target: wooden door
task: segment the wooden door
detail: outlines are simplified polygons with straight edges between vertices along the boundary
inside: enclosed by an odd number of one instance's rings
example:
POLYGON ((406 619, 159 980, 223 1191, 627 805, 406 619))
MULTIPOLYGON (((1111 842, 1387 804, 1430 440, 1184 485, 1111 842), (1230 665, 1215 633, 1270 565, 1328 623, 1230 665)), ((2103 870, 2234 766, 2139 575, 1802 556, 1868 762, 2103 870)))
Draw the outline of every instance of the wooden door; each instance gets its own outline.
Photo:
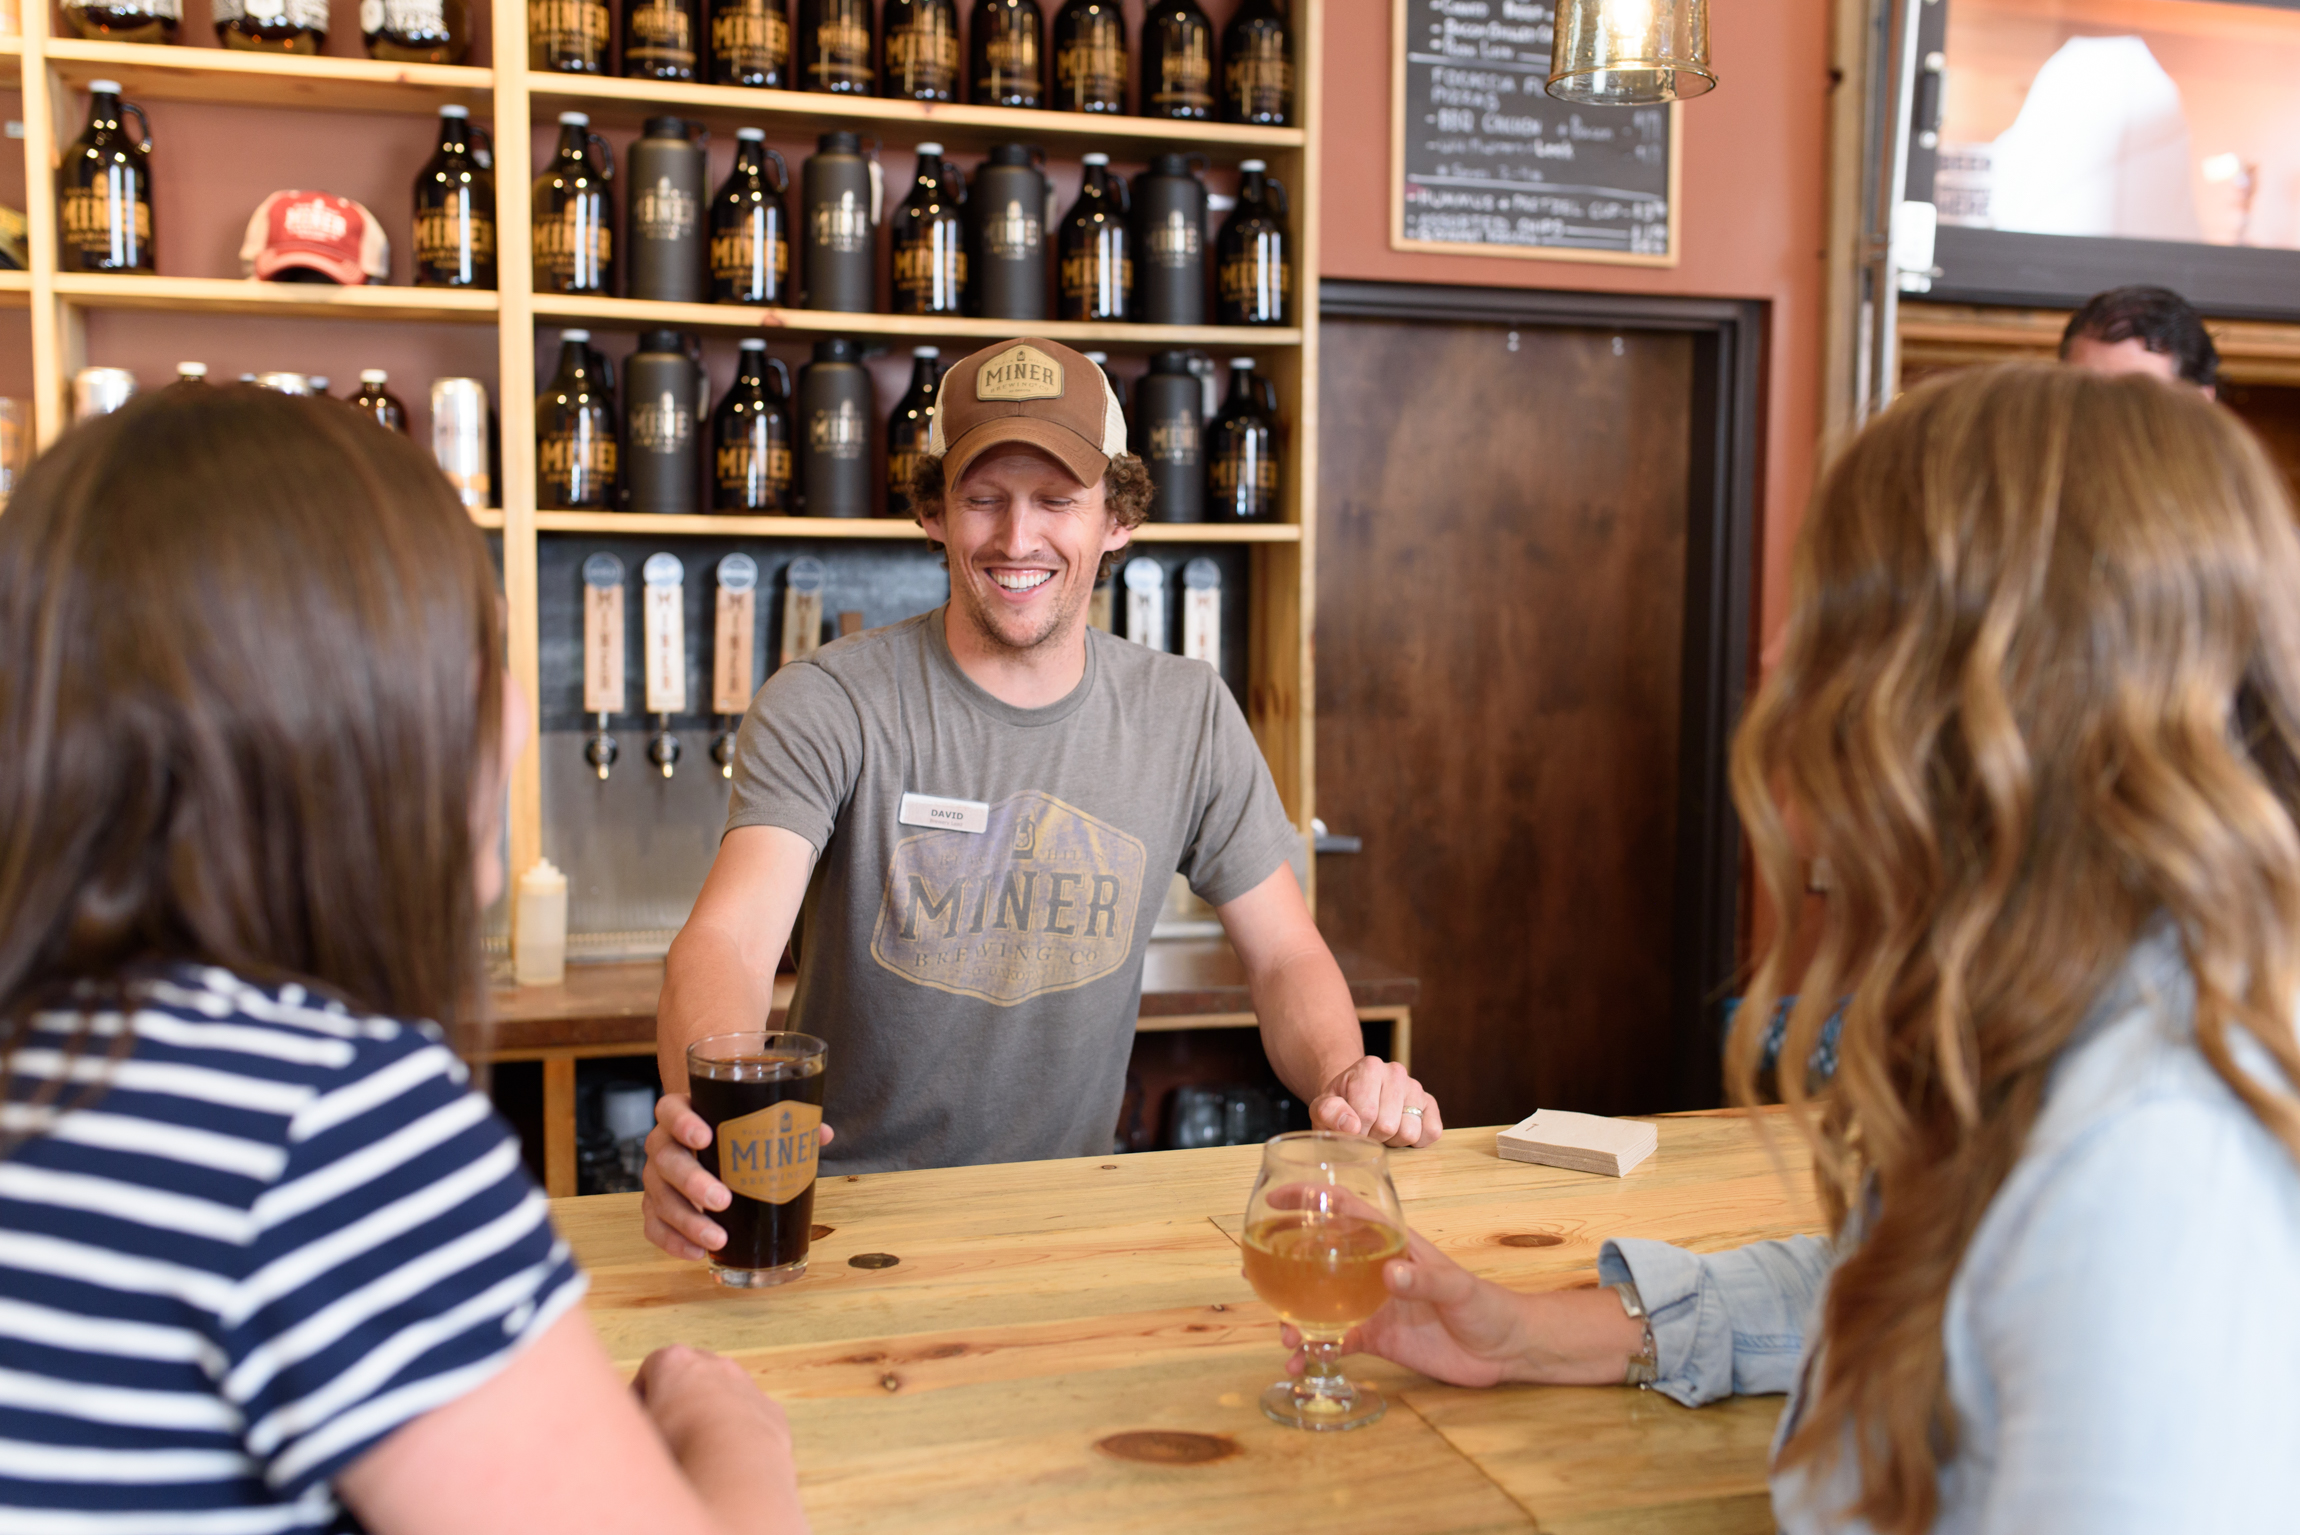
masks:
POLYGON ((1363 837, 1363 852, 1320 857, 1319 921, 1331 938, 1419 974, 1414 1066, 1456 1125, 1513 1121, 1541 1106, 1617 1114, 1683 1107, 1681 985, 1681 725, 1690 515, 1697 496, 1698 341, 1686 332, 1333 318, 1322 327, 1316 733, 1319 814, 1334 833, 1363 837))

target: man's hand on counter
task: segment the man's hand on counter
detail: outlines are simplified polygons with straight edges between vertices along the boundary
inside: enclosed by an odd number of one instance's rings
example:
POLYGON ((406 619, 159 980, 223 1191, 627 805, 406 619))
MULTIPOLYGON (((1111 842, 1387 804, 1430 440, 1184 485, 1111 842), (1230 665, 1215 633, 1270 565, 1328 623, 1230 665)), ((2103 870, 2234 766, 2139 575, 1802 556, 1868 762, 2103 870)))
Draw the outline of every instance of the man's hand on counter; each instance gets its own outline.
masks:
POLYGON ((1336 1074, 1308 1107, 1315 1128, 1370 1137, 1393 1147, 1433 1145, 1444 1129, 1437 1101, 1400 1065, 1368 1054, 1336 1074))
MULTIPOLYGON (((727 1209, 732 1197, 725 1185, 707 1171, 696 1154, 710 1147, 711 1127, 694 1111, 687 1093, 672 1093, 658 1100, 655 1126, 648 1136, 642 1208, 646 1238, 673 1256, 691 1260, 706 1259, 726 1241, 725 1231, 705 1212, 727 1209)), ((819 1127, 820 1143, 828 1146, 835 1134, 827 1123, 819 1127)))

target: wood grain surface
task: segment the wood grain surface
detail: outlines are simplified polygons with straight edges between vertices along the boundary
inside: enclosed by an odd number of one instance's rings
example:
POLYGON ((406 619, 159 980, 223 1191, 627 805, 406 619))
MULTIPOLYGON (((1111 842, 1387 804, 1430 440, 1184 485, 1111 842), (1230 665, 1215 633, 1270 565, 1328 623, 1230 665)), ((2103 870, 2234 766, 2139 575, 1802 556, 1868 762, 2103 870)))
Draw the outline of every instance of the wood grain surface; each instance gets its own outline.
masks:
POLYGON ((1321 925, 1333 942, 1381 951, 1420 979, 1415 1072, 1459 1123, 1514 1120, 1542 1104, 1612 1114, 1701 1106, 1673 1098, 1672 921, 1678 878, 1679 737, 1694 355, 1686 334, 1338 319, 1324 326, 1320 389, 1330 415, 1355 427, 1329 436, 1319 463, 1317 743, 1321 816, 1335 833, 1364 837, 1362 854, 1319 859, 1321 925))
MULTIPOLYGON (((730 1292, 643 1241, 635 1195, 555 1201, 555 1216, 593 1280, 588 1309, 619 1366, 630 1372, 652 1348, 683 1341, 732 1353, 791 1411, 806 1501, 818 1532, 1207 1531, 1615 1532, 1768 1529, 1763 1469, 1779 1399, 1732 1401, 1694 1412, 1628 1389, 1450 1389, 1363 1355, 1350 1368, 1391 1392, 1391 1412, 1371 1429, 1330 1437, 1271 1425, 1254 1403, 1284 1362, 1274 1319, 1240 1277, 1234 1237, 1259 1158, 1251 1147, 833 1178, 819 1188, 810 1274, 777 1291, 730 1292), (893 1255, 892 1267, 854 1267, 863 1254, 893 1255)), ((1436 1148, 1392 1156, 1399 1191, 1413 1225, 1478 1273, 1526 1290, 1588 1284, 1602 1238, 1641 1234, 1709 1251, 1818 1228, 1803 1154, 1779 1125, 1774 1162, 1747 1121, 1721 1114, 1664 1118, 1659 1152, 1624 1180, 1499 1161, 1490 1128, 1451 1131, 1436 1148)))

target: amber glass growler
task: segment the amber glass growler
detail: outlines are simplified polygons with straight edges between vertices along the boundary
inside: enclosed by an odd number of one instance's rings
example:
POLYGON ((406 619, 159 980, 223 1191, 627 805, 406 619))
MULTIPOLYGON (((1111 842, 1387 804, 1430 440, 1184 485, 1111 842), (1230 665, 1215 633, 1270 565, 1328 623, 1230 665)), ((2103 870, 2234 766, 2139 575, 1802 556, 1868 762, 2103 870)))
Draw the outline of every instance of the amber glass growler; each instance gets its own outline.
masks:
POLYGON ((1104 114, 1122 114, 1129 61, 1124 18, 1117 0, 1067 0, 1053 21, 1051 45, 1053 72, 1050 105, 1056 110, 1104 114))
POLYGON ((328 0, 212 0, 212 20, 219 43, 227 49, 290 55, 313 56, 323 49, 329 26, 328 0))
POLYGON ((1222 117, 1227 122, 1282 127, 1293 124, 1295 88, 1290 31, 1278 0, 1244 0, 1224 31, 1222 53, 1222 117))
POLYGON ((1156 0, 1145 16, 1140 42, 1141 75, 1137 109, 1144 116, 1188 120, 1209 120, 1214 114, 1214 34, 1211 21, 1196 0, 1156 0))
POLYGON ((613 27, 613 11, 609 0, 528 0, 529 68, 534 71, 599 75, 606 72, 613 27))
POLYGON ((414 285, 492 290, 497 286, 495 200, 491 152, 474 138, 481 131, 469 121, 468 108, 453 104, 440 108, 440 145, 416 179, 412 231, 414 285))
POLYGON ((875 0, 799 0, 793 47, 793 76, 798 89, 838 94, 873 94, 875 87, 877 44, 875 0))
POLYGON ((611 198, 613 159, 606 143, 589 130, 585 113, 560 114, 561 135, 553 163, 534 184, 532 202, 533 287, 539 293, 605 295, 612 294, 614 213, 611 198))
POLYGON ((64 153, 57 173, 60 267, 68 272, 155 272, 150 171, 151 134, 142 108, 122 102, 118 82, 98 79, 90 84, 90 116, 86 129, 64 153), (124 127, 123 116, 133 113, 140 131, 132 137, 124 127))
POLYGON ((181 15, 181 0, 62 0, 58 10, 69 34, 87 40, 157 44, 175 43, 181 15))
POLYGON ((973 104, 1034 109, 1043 105, 1043 15, 1036 0, 977 0, 970 22, 970 99, 973 104))
POLYGON ((359 10, 362 38, 370 57, 383 61, 456 65, 466 62, 473 36, 470 0, 362 0, 359 10))
POLYGON ((723 85, 780 89, 790 88, 791 35, 784 0, 709 0, 708 8, 712 83, 723 85))
POLYGON ((882 88, 887 97, 930 102, 952 102, 957 99, 961 61, 956 0, 886 0, 883 17, 882 88))
POLYGON ((1293 267, 1283 185, 1267 175, 1264 161, 1248 160, 1241 163, 1241 180, 1236 205, 1216 240, 1216 323, 1229 326, 1286 325, 1292 309, 1293 267))

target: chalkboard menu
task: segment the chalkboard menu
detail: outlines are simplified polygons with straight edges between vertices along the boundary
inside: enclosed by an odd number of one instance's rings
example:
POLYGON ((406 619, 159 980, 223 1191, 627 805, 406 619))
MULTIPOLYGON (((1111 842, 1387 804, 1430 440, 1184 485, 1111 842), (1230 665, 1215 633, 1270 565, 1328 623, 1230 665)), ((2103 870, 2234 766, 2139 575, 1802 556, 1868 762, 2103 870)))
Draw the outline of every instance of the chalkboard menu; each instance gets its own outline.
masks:
POLYGON ((1677 259, 1677 106, 1596 107, 1558 101, 1545 94, 1555 15, 1555 0, 1393 0, 1391 243, 1396 249, 1674 266, 1677 259))

